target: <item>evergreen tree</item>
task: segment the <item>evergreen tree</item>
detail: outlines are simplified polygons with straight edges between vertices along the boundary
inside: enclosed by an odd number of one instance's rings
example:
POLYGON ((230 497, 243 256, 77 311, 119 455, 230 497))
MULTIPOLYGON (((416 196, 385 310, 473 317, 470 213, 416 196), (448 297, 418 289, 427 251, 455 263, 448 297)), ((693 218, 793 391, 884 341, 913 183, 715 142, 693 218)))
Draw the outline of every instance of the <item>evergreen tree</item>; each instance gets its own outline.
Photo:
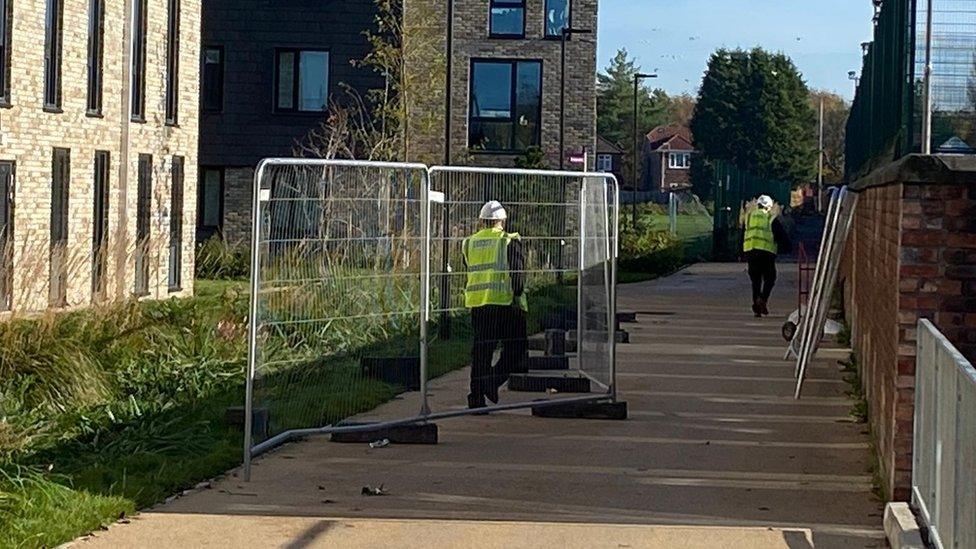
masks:
MULTIPOLYGON (((623 164, 625 174, 629 177, 632 172, 632 165, 634 142, 634 76, 641 71, 641 67, 629 57, 625 49, 620 49, 605 71, 598 74, 597 91, 597 131, 602 137, 621 146, 625 152, 623 164)), ((642 83, 638 92, 639 111, 638 132, 643 136, 655 127, 668 122, 668 96, 663 90, 657 89, 653 90, 642 83)))
POLYGON ((726 160, 759 176, 788 181, 798 184, 810 182, 815 174, 817 154, 816 130, 817 116, 810 103, 810 93, 797 68, 787 56, 757 48, 751 51, 720 49, 712 56, 700 91, 692 123, 696 144, 706 160, 726 160))

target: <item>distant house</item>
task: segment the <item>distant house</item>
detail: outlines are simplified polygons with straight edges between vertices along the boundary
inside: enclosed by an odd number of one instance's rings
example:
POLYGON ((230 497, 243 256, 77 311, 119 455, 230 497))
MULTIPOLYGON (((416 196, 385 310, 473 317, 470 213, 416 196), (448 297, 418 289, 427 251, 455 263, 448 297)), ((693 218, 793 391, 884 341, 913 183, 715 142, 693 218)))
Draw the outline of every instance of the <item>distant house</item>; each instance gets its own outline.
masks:
POLYGON ((623 161, 625 152, 621 147, 606 139, 598 135, 597 138, 596 171, 600 172, 611 173, 616 176, 620 187, 629 186, 629 179, 624 172, 623 161))
POLYGON ((644 174, 640 188, 645 191, 666 193, 676 190, 691 188, 690 166, 693 155, 698 153, 694 148, 692 135, 689 128, 675 124, 656 127, 647 134, 644 149, 644 174))

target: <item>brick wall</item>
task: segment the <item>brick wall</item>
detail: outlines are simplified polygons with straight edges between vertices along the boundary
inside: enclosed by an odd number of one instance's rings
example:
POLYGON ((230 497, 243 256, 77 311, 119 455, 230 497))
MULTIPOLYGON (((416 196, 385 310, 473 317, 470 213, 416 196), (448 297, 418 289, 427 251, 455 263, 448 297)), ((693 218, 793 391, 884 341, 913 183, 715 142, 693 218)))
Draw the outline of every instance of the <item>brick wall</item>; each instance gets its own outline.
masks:
POLYGON ((108 296, 131 296, 135 281, 134 247, 138 154, 153 154, 153 190, 150 221, 150 295, 157 297, 188 294, 192 291, 193 247, 196 195, 199 43, 200 2, 182 0, 180 33, 179 118, 177 127, 164 125, 164 102, 167 30, 167 0, 148 0, 147 18, 146 123, 127 123, 129 134, 128 162, 122 162, 122 107, 124 2, 105 2, 103 77, 103 109, 101 117, 86 116, 87 96, 88 0, 65 0, 62 66, 62 112, 48 112, 43 109, 45 0, 17 0, 13 11, 11 107, 0 109, 0 159, 16 162, 13 252, 13 306, 15 310, 39 310, 48 306, 52 168, 53 147, 70 148, 68 255, 70 262, 67 297, 69 307, 91 302, 94 154, 97 149, 110 152, 108 246, 114 253, 107 266, 108 296), (169 293, 168 284, 171 166, 173 156, 184 157, 184 194, 182 268, 183 291, 169 293))
POLYGON ((976 177, 976 161, 970 168, 938 169, 938 158, 913 157, 876 179, 879 185, 864 188, 860 194, 844 266, 846 311, 852 324, 853 345, 859 360, 872 428, 888 493, 897 501, 910 498, 914 402, 916 326, 919 318, 929 318, 969 359, 976 359, 976 184, 968 180, 976 177))
MULTIPOLYGON (((542 60, 542 92, 541 147, 546 154, 549 166, 556 169, 560 164, 559 135, 561 72, 561 40, 544 38, 544 0, 526 0, 525 38, 489 38, 489 0, 455 0, 452 58, 451 111, 451 130, 450 145, 453 164, 505 167, 512 167, 517 154, 489 154, 469 151, 468 126, 471 58, 542 60)), ((572 24, 574 28, 591 30, 593 34, 573 36, 566 45, 565 114, 565 151, 580 151, 585 146, 590 152, 596 149, 596 100, 595 79, 596 69, 597 0, 572 0, 572 24)), ((415 158, 431 158, 441 163, 444 158, 444 128, 442 124, 430 124, 430 133, 416 140, 424 147, 415 151, 415 158)), ((433 72, 432 89, 442 85, 443 79, 439 67, 433 72)), ((446 11, 441 20, 440 32, 446 36, 446 11)), ((595 155, 590 154, 590 169, 595 168, 595 155)), ((566 164, 566 169, 573 169, 572 165, 566 164)))

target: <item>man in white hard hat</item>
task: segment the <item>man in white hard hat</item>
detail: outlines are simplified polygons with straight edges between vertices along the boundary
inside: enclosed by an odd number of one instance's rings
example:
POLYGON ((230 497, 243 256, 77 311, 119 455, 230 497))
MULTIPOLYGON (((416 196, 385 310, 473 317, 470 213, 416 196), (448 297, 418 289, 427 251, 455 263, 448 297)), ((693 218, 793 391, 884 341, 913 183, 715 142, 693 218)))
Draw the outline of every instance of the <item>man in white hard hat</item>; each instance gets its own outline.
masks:
POLYGON ((743 251, 748 264, 748 270, 752 285, 753 312, 757 318, 769 314, 768 301, 777 278, 776 265, 777 253, 789 253, 791 245, 788 234, 774 211, 775 202, 767 195, 762 195, 757 199, 755 208, 746 215, 743 251))
POLYGON ((494 403, 498 402, 498 391, 512 373, 524 371, 528 358, 526 321, 527 303, 525 288, 524 260, 519 234, 504 231, 508 214, 500 202, 492 200, 483 206, 479 216, 484 228, 463 241, 463 254, 467 272, 465 295, 465 306, 470 309, 474 334, 470 391, 467 404, 473 409, 486 407, 485 398, 494 403), (503 346, 501 356, 497 364, 491 365, 494 352, 499 345, 503 346))

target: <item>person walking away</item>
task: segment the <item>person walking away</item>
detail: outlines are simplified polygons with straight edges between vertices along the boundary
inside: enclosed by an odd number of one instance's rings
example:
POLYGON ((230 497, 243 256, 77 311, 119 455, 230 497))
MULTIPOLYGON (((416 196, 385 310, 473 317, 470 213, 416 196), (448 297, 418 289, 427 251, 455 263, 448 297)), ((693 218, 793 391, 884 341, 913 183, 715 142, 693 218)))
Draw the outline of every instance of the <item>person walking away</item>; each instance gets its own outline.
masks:
POLYGON ((485 399, 497 404, 499 400, 498 391, 512 373, 527 371, 528 353, 526 315, 528 308, 525 293, 525 264, 520 237, 517 233, 505 232, 507 213, 501 203, 493 200, 484 205, 479 216, 484 226, 481 230, 463 241, 463 255, 467 273, 465 296, 465 307, 470 309, 474 338, 472 350, 472 364, 468 407, 473 409, 486 407, 485 399), (503 350, 497 364, 492 364, 494 352, 500 344, 503 350))
POLYGON ((777 253, 789 253, 791 245, 787 232, 778 216, 773 212, 774 200, 765 194, 758 198, 755 208, 746 214, 743 251, 748 264, 748 272, 751 280, 753 301, 752 310, 757 318, 769 314, 768 302, 777 278, 776 263, 777 253))

